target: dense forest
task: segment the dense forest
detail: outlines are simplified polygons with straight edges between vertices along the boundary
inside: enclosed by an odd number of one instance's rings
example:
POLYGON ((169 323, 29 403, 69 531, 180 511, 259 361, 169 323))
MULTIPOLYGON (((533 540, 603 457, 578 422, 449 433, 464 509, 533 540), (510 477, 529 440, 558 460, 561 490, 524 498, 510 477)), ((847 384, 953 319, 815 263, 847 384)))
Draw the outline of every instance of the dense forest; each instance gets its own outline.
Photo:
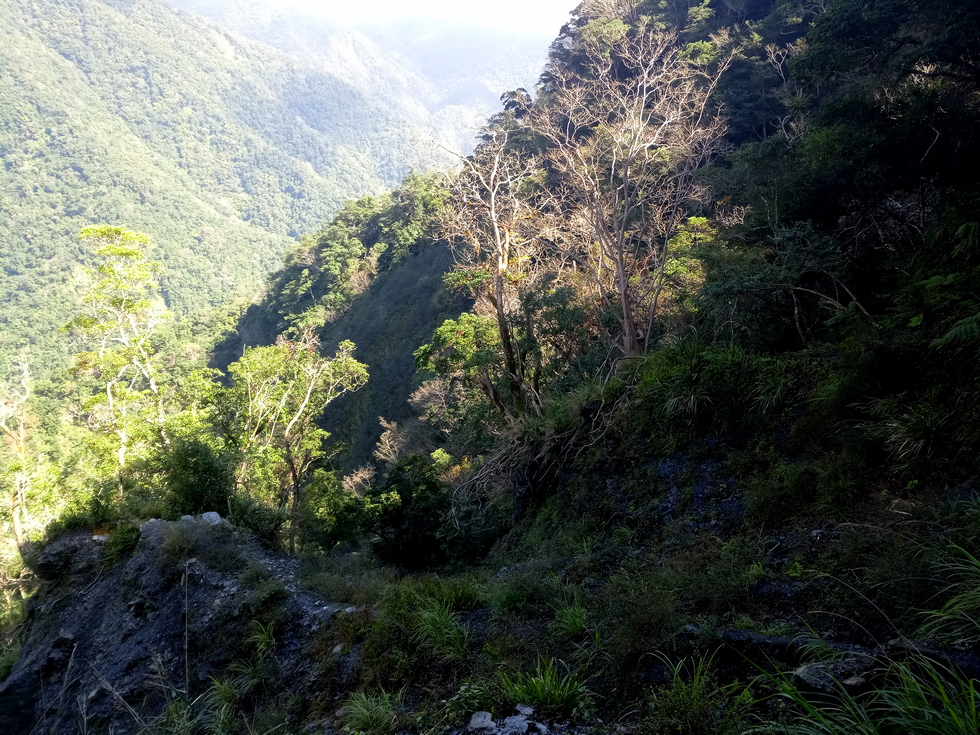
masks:
MULTIPOLYGON (((0 234, 0 291, 4 308, 0 323, 0 355, 9 358, 28 342, 47 359, 66 364, 69 348, 59 329, 77 304, 79 264, 91 264, 75 238, 82 227, 107 221, 151 234, 164 269, 163 296, 177 314, 188 314, 241 297, 253 297, 292 241, 330 216, 346 199, 390 189, 411 171, 453 163, 452 151, 469 150, 461 137, 471 137, 473 109, 443 101, 439 120, 418 97, 430 86, 420 73, 402 81, 390 62, 368 60, 367 38, 357 50, 366 68, 360 76, 349 65, 355 54, 300 47, 288 52, 236 34, 156 0, 132 3, 47 1, 34 3, 5 2, 0 59, 2 94, 0 209, 8 225, 0 234), (48 305, 40 314, 33 308, 41 300, 48 305)), ((303 17, 291 22, 302 29, 303 17)))
POLYGON ((980 8, 966 0, 585 0, 554 42, 536 89, 507 91, 470 155, 451 173, 408 174, 394 191, 352 199, 290 248, 255 304, 182 319, 168 315, 167 261, 154 255, 149 237, 111 222, 82 229, 76 248, 88 265, 64 327, 77 347, 69 367, 48 372, 28 350, 11 358, 2 391, 4 578, 1 704, 36 700, 15 721, 53 732, 142 732, 458 733, 462 731, 618 733, 978 733, 980 523, 978 410, 980 406, 980 8), (53 624, 106 577, 127 579, 125 625, 151 625, 146 594, 133 571, 153 568, 175 600, 174 655, 131 664, 158 677, 153 691, 56 670, 89 644, 53 624), (192 646, 189 598, 209 585, 241 595, 236 614, 208 633, 215 643, 192 646), (72 533, 97 549, 93 570, 74 582, 57 556, 72 533), (342 604, 330 623, 297 631, 301 596, 342 604), (287 582, 255 566, 259 548, 296 572, 287 582), (213 510, 233 525, 205 533, 192 517, 213 510), (63 647, 39 659, 43 634, 63 647), (316 683, 292 686, 297 670, 316 683))

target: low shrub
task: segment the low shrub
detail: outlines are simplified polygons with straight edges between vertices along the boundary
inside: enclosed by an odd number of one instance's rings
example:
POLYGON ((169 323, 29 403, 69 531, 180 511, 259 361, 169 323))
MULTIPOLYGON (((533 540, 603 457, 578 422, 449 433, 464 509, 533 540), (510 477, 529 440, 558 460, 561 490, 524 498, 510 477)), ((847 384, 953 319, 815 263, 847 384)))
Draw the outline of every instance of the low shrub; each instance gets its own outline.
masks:
POLYGON ((193 552, 201 538, 202 529, 200 525, 192 522, 186 521, 170 524, 166 531, 161 547, 161 558, 166 565, 174 565, 182 562, 193 556, 193 552))
POLYGON ((249 531, 266 544, 273 545, 278 542, 279 531, 283 526, 287 519, 286 511, 269 506, 242 494, 234 494, 229 496, 228 503, 229 512, 228 520, 234 524, 249 531))
POLYGON ((547 608, 548 604, 558 596, 558 589, 554 578, 547 574, 545 567, 539 564, 534 564, 527 567, 509 570, 493 580, 490 592, 490 603, 494 612, 499 615, 507 614, 528 615, 547 608))
POLYGON ((337 602, 350 602, 357 606, 373 605, 380 599, 383 589, 395 581, 395 572, 389 568, 379 566, 367 553, 357 552, 335 552, 306 554, 302 560, 299 576, 304 586, 327 600, 337 602))
POLYGON ((120 523, 110 532, 103 548, 103 557, 109 566, 114 566, 136 549, 140 538, 140 531, 139 526, 133 523, 120 523))
POLYGON ((0 642, 0 683, 6 680, 11 673, 20 653, 21 648, 20 645, 7 645, 0 642))

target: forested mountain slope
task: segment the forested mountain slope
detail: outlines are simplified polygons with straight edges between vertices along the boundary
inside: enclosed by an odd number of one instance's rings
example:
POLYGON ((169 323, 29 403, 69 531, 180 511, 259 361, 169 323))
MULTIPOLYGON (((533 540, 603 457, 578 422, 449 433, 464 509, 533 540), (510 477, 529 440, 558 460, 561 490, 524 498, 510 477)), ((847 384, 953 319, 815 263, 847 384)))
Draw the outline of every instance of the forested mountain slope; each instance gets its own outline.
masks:
MULTIPOLYGON (((30 389, 29 365, 4 388, 0 425, 6 435, 0 519, 7 529, 0 648, 0 697, 20 696, 35 720, 92 715, 90 733, 124 720, 148 733, 214 729, 242 734, 287 728, 384 734, 531 731, 525 704, 554 732, 591 733, 977 735, 980 676, 980 294, 980 9, 974 0, 643 0, 585 0, 561 32, 535 94, 510 93, 457 174, 408 177, 396 192, 353 200, 287 252, 263 295, 211 356, 160 337, 156 284, 138 234, 107 228, 90 233, 103 263, 88 294, 97 311, 74 321, 87 345, 72 370, 30 389), (133 678, 104 668, 107 685, 90 697, 69 671, 109 660, 56 619, 86 601, 64 595, 120 561, 135 572, 154 528, 164 531, 171 655, 159 700, 123 688, 133 678), (315 691, 293 687, 274 660, 295 649, 292 560, 259 569, 194 521, 146 524, 217 509, 242 533, 300 557, 299 580, 320 602, 352 602, 333 628, 320 627, 309 650, 319 660, 315 691), (210 660, 190 642, 208 639, 188 599, 198 599, 198 579, 251 620, 242 640, 210 660), (99 350, 106 328, 146 337, 99 350), (112 311, 124 291, 136 294, 129 312, 112 311), (185 628, 174 625, 180 574, 185 628), (57 577, 81 561, 86 579, 57 577)), ((101 625, 148 636, 160 619, 152 580, 138 574, 133 595, 111 595, 121 622, 101 625)))
MULTIPOLYGON (((387 20, 380 16, 368 24, 355 25, 331 19, 325 11, 316 13, 265 0, 170 0, 173 4, 203 16, 243 36, 266 43, 295 58, 340 77, 391 108, 408 112, 414 118, 406 121, 427 130, 431 140, 448 150, 430 152, 446 165, 454 164, 450 152, 470 152, 475 130, 497 109, 501 93, 518 87, 532 87, 543 66, 550 37, 525 31, 518 25, 507 31, 488 29, 435 18, 387 20)), ((399 129, 399 135, 411 138, 412 124, 399 129)))
POLYGON ((234 294, 253 294, 290 239, 327 218, 345 198, 382 189, 400 180, 411 167, 424 168, 448 155, 436 147, 419 111, 364 92, 318 64, 306 64, 259 42, 242 39, 200 18, 153 0, 132 2, 47 0, 33 3, 3 2, 0 149, 4 164, 0 179, 0 214, 6 224, 0 232, 0 352, 7 354, 23 343, 34 342, 53 356, 59 351, 58 328, 67 320, 74 297, 73 271, 85 260, 75 240, 81 227, 97 222, 121 223, 149 234, 160 247, 154 255, 167 266, 163 292, 171 308, 179 313, 226 300, 234 294))

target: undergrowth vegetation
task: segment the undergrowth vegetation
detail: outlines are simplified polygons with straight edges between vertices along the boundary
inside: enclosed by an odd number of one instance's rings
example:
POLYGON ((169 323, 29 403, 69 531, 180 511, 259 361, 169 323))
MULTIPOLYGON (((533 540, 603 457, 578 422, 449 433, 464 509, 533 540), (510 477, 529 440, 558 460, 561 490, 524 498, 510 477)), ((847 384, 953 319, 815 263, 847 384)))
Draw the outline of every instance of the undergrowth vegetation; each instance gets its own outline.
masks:
MULTIPOLYGON (((37 473, 12 442, 4 513, 27 563, 47 533, 108 531, 105 561, 124 564, 145 516, 217 510, 268 546, 300 556, 299 584, 324 600, 351 603, 309 646, 326 685, 313 704, 272 692, 274 633, 283 629, 284 584, 219 537, 204 545, 194 524, 175 524, 162 545, 165 563, 184 570, 197 558, 248 589, 241 608, 255 624, 240 660, 217 674, 197 699, 173 686, 157 731, 256 731, 272 717, 296 723, 295 709, 352 733, 446 732, 480 709, 504 718, 525 704, 543 719, 629 733, 975 733, 980 579, 978 260, 976 3, 840 0, 808 5, 793 2, 586 3, 555 45, 537 99, 515 90, 454 178, 412 177, 391 197, 359 199, 289 254, 263 302, 246 312, 223 352, 260 333, 269 345, 247 349, 223 376, 182 361, 178 351, 81 351, 70 381, 35 394, 8 385, 4 431, 16 440, 64 393, 73 401, 71 436, 46 423, 32 448, 37 473), (353 359, 348 327, 373 345, 363 364, 353 359), (324 424, 351 429, 332 453, 324 424), (176 366, 164 391, 155 377, 165 358, 176 366)), ((156 324, 155 263, 139 258, 135 323, 156 324)), ((3 557, 9 591, 0 618, 12 628, 24 619, 20 568, 3 557)), ((98 332, 99 316, 76 318, 78 333, 98 332)))

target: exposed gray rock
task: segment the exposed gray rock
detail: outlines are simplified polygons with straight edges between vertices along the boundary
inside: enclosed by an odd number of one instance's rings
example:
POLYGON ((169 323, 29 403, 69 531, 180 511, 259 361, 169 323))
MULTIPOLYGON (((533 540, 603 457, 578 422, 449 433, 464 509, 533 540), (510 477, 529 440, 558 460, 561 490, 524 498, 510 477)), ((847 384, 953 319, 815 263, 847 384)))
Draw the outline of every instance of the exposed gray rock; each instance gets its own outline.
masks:
MULTIPOLYGON (((32 599, 23 649, 8 679, 0 685, 0 733, 48 733, 52 735, 75 735, 83 718, 88 732, 136 733, 140 729, 128 706, 146 721, 160 713, 166 701, 165 682, 183 688, 185 673, 185 638, 192 699, 206 692, 211 676, 220 676, 245 653, 244 644, 257 600, 257 588, 239 581, 238 574, 248 565, 269 570, 265 584, 279 584, 283 618, 290 624, 275 627, 276 644, 270 666, 276 673, 276 692, 288 691, 311 700, 322 691, 322 671, 309 643, 312 629, 329 624, 333 615, 347 605, 326 603, 300 589, 294 579, 299 561, 270 553, 251 541, 238 537, 230 524, 220 519, 215 525, 198 518, 171 523, 155 519, 142 524, 140 541, 134 554, 112 569, 103 565, 103 545, 93 541, 91 532, 77 531, 54 540, 41 551, 35 564, 39 577, 50 582, 32 599)), ((340 658, 339 673, 349 679, 358 654, 354 651, 340 658)))
POLYGON ((102 554, 101 546, 92 541, 91 534, 83 531, 65 534, 49 543, 40 551, 35 564, 35 571, 42 580, 52 581, 63 577, 93 575, 101 568, 102 554))
POLYGON ((494 731, 496 728, 496 723, 493 721, 491 712, 479 711, 472 715, 466 729, 469 731, 476 731, 480 730, 487 731, 494 731))
MULTIPOLYGON (((475 712, 471 717, 468 726, 463 730, 454 731, 453 735, 464 735, 464 733, 475 733, 479 735, 550 735, 550 729, 543 723, 530 719, 534 712, 534 708, 524 705, 517 706, 518 714, 504 718, 499 724, 494 721, 491 713, 483 711, 475 712)), ((580 732, 592 732, 586 729, 580 732)))
POLYGON ((877 662, 871 658, 860 656, 848 656, 842 659, 833 661, 809 663, 802 666, 793 671, 793 676, 800 680, 806 686, 816 691, 830 693, 838 690, 842 687, 850 689, 860 688, 866 681, 866 676, 877 666, 877 662))
POLYGON ((220 515, 216 512, 206 512, 201 514, 201 520, 206 523, 210 525, 217 525, 222 524, 223 520, 220 515))

